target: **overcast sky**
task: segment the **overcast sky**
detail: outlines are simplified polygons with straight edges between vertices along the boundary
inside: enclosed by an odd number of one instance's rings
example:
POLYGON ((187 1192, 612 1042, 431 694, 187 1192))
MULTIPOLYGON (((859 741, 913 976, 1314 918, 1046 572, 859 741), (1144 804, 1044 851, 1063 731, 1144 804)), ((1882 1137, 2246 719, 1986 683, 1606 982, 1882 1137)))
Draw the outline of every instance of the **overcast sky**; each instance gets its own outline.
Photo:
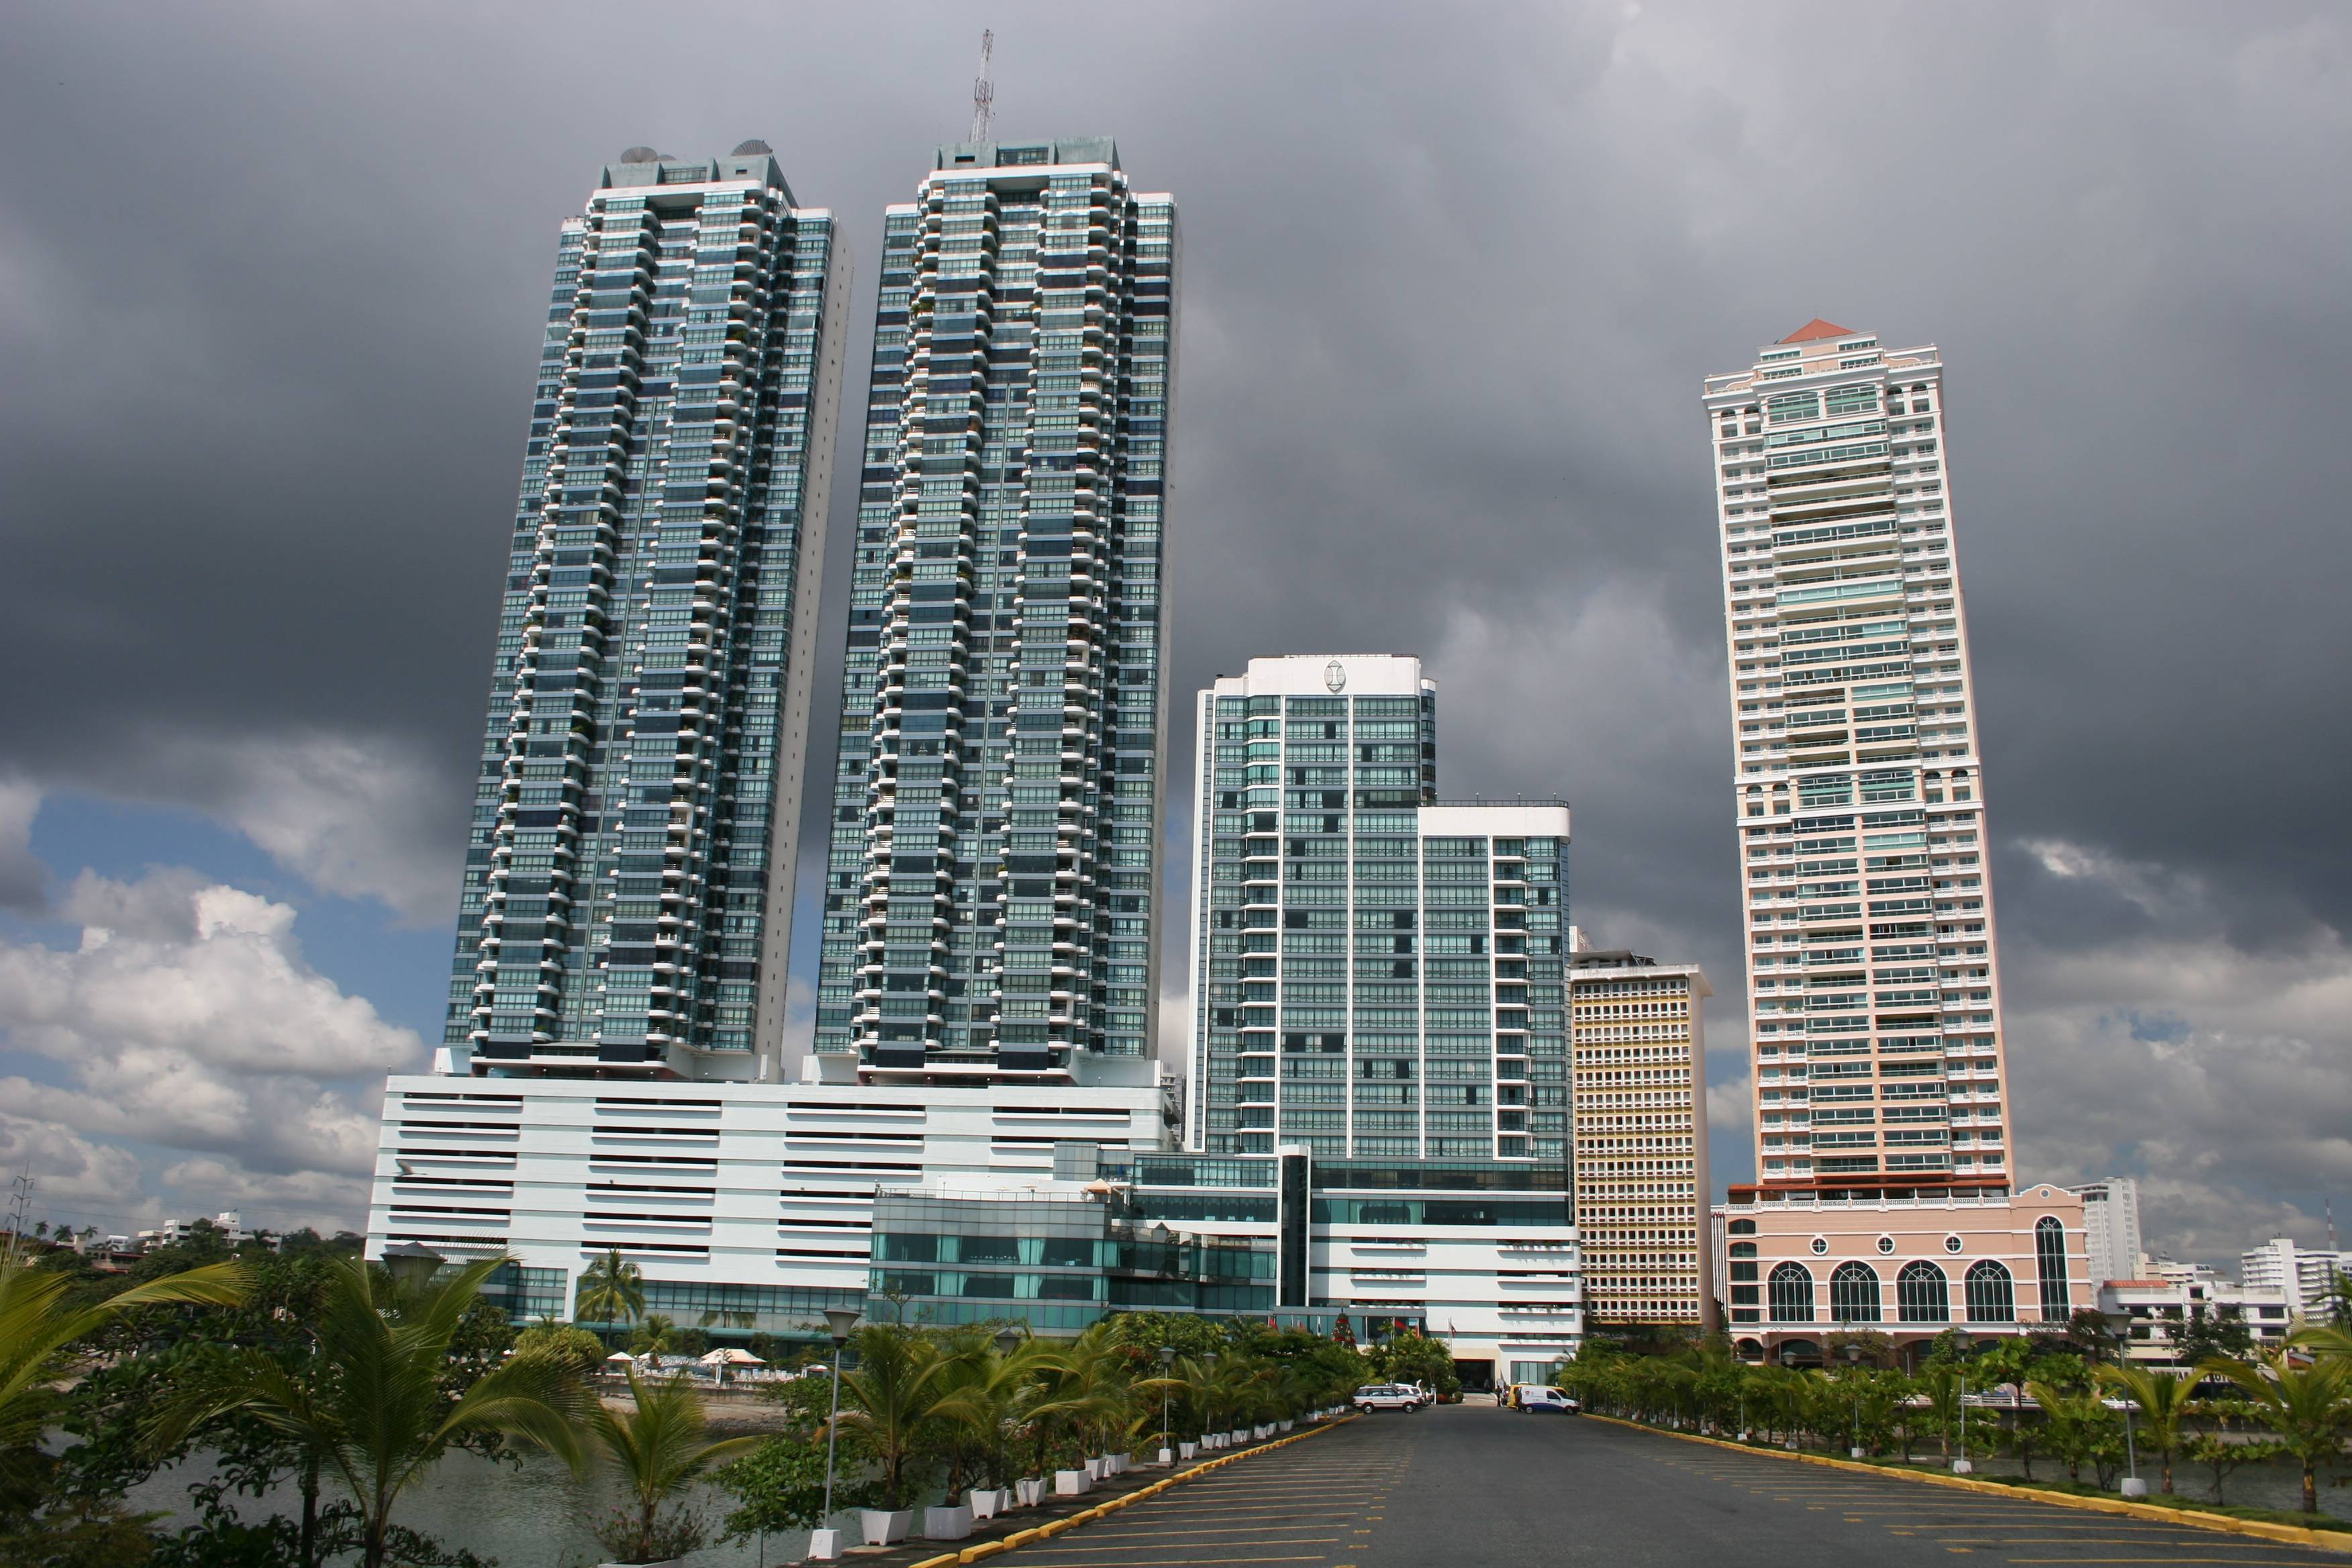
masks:
MULTIPOLYGON (((1113 134, 1136 181, 1177 195, 1185 242, 1169 543, 1177 714, 1208 677, 1277 651, 1415 652, 1439 679, 1442 792, 1567 795, 1574 806, 1573 915, 1603 941, 1707 965, 1717 1178, 1751 1173, 1721 606, 1699 384, 1816 315, 1947 356, 1954 523, 1975 637, 2021 1175, 2142 1177, 2150 1246, 2221 1260, 2280 1230, 2316 1242, 2330 1197, 2352 1199, 2352 837, 2346 831, 2352 416, 2352 16, 2336 5, 1029 5, 952 6, 5 5, 0 89, 0 1159, 39 1178, 36 1214, 112 1229, 239 1203, 260 1224, 361 1224, 381 1074, 419 1066, 438 1032, 471 767, 557 226, 625 146, 704 156, 765 137, 803 204, 833 207, 857 258, 851 396, 861 385, 881 218, 966 125, 979 28, 995 28, 1000 135, 1113 134)), ((833 574, 816 708, 831 711, 845 595, 833 574)), ((798 970, 814 975, 812 813, 798 970)))

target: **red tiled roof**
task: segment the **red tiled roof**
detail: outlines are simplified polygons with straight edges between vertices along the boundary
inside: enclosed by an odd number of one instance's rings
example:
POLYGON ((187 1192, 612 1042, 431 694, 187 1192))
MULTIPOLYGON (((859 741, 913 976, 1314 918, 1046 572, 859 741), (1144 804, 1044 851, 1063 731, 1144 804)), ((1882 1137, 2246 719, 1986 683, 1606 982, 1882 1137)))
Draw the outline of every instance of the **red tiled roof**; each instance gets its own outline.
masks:
POLYGON ((1849 335, 1852 331, 1820 318, 1815 318, 1789 336, 1779 341, 1782 343, 1793 343, 1849 335))

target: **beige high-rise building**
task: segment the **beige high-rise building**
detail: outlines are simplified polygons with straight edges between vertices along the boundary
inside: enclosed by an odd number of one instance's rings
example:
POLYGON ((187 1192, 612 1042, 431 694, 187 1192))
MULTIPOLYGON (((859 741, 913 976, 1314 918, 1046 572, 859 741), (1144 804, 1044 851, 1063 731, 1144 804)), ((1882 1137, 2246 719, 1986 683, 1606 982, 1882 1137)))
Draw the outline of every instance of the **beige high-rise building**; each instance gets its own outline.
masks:
POLYGON ((1954 534, 1940 353, 1933 346, 1884 351, 1875 337, 1817 320, 1760 352, 1748 370, 1707 378, 1703 393, 1717 474, 1737 747, 1733 784, 1742 862, 1760 1193, 1883 1201, 2004 1196, 2012 1190, 2005 1063, 1976 710, 1954 534))
POLYGON ((1589 1330, 1619 1325, 1716 1327, 1717 1310, 1706 1217, 1710 1190, 1705 1109, 1704 1003, 1713 989, 1696 964, 1661 963, 1625 950, 1589 951, 1576 931, 1568 971, 1572 1036, 1576 1222, 1583 1245, 1584 1297, 1589 1330))

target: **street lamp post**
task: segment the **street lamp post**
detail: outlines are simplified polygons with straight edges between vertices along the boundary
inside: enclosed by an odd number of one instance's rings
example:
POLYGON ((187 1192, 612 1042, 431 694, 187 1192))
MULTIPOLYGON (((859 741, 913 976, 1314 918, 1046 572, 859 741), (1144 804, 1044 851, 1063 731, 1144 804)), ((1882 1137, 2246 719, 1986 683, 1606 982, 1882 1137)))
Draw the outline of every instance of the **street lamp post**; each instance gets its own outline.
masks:
MULTIPOLYGON (((1213 1350, 1204 1352, 1201 1358, 1209 1374, 1211 1385, 1209 1391, 1212 1403, 1214 1397, 1213 1383, 1214 1366, 1219 1358, 1218 1353, 1213 1350)), ((1202 1441, 1204 1447, 1208 1444, 1211 1435, 1204 1429, 1202 1441)), ((1218 1440, 1222 1447, 1222 1437, 1218 1440)))
POLYGON ((1851 1435, 1850 1458, 1858 1460, 1863 1458, 1863 1450, 1859 1438, 1859 1420, 1861 1388, 1858 1379, 1858 1368, 1864 1352, 1863 1347, 1857 1343, 1850 1342, 1843 1347, 1842 1353, 1849 1367, 1850 1376, 1853 1377, 1853 1415, 1851 1435))
POLYGON ((2147 1486, 2145 1479, 2137 1476, 2132 1416, 2136 1406, 2133 1401, 2125 1398, 2122 1403, 2126 1432, 2127 1473, 2118 1488, 2125 1498, 2145 1498, 2147 1494, 2147 1486))
MULTIPOLYGON (((835 1348, 833 1359, 826 1451, 827 1455, 824 1493, 824 1519, 832 1517, 842 1353, 852 1329, 861 1314, 856 1309, 828 1309, 825 1313, 835 1348)), ((841 1556, 840 1531, 826 1526, 812 1531, 808 1554, 810 1560, 831 1560, 841 1556)))
POLYGON ((1974 1343, 1966 1331, 1955 1331, 1952 1348, 1962 1358, 1959 1377, 1959 1399, 1958 1410, 1959 1428, 1960 1454, 1951 1466, 1955 1474, 1972 1474, 1972 1466, 1968 1457, 1968 1420, 1966 1357, 1974 1343))
POLYGON ((1177 1351, 1171 1346, 1161 1346, 1157 1352, 1162 1371, 1162 1419, 1161 1440, 1159 1451, 1159 1464, 1163 1467, 1171 1465, 1173 1458, 1169 1418, 1171 1392, 1166 1383, 1177 1356, 1177 1351))
MULTIPOLYGON (((1793 1372, 1798 1364, 1798 1355, 1793 1346, 1784 1344, 1779 1358, 1783 1368, 1793 1372)), ((1801 1438, 1792 1431, 1784 1446, 1793 1450, 1801 1448, 1801 1438)))

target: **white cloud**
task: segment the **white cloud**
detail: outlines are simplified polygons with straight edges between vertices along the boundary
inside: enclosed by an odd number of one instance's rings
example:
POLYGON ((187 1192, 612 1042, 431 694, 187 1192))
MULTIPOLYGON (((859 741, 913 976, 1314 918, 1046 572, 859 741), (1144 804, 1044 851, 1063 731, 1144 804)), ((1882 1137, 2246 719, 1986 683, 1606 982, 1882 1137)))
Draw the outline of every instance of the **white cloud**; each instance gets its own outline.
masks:
POLYGON ((2026 845, 2042 870, 2140 907, 2153 925, 2071 949, 2009 942, 2005 990, 2021 1171, 2035 1179, 2084 1180, 2119 1173, 2141 1175, 2147 1245, 2220 1262, 2281 1229, 2315 1241, 2322 1197, 2352 1186, 2352 952, 2339 932, 2318 926, 2251 953, 2226 940, 2224 914, 2198 879, 2059 839, 2026 845))
POLYGON ((388 742, 319 733, 264 742, 186 742, 179 750, 178 764, 208 809, 287 868, 327 893, 380 899, 408 922, 428 923, 454 918, 461 837, 446 816, 446 780, 388 742))
POLYGON ((42 797, 37 787, 24 780, 0 778, 0 908, 28 914, 37 913, 47 900, 47 868, 32 855, 29 834, 42 797))
POLYGON ((260 1171, 359 1173, 369 1168, 376 1138, 373 1100, 383 1073, 418 1067, 425 1048, 414 1032, 387 1024, 364 999, 348 995, 305 963, 293 932, 294 910, 228 886, 203 886, 184 872, 163 872, 127 885, 83 873, 63 902, 69 916, 84 921, 80 945, 70 952, 0 940, 0 1027, 11 1047, 58 1063, 65 1083, 0 1079, 0 1099, 17 1110, 80 1133, 215 1155, 260 1171))
POLYGON ((12 1175, 29 1173, 37 1182, 29 1210, 32 1218, 79 1228, 87 1224, 112 1227, 131 1220, 148 1224, 140 1163, 130 1152, 89 1140, 61 1125, 0 1110, 0 1166, 12 1175))
POLYGON ((347 1227, 357 1227, 366 1214, 371 1184, 364 1179, 310 1171, 279 1174, 253 1172, 217 1158, 202 1157, 174 1163, 162 1172, 162 1185, 177 1194, 186 1194, 174 1212, 215 1213, 226 1207, 239 1210, 248 1227, 258 1226, 283 1231, 309 1226, 328 1234, 347 1227))

